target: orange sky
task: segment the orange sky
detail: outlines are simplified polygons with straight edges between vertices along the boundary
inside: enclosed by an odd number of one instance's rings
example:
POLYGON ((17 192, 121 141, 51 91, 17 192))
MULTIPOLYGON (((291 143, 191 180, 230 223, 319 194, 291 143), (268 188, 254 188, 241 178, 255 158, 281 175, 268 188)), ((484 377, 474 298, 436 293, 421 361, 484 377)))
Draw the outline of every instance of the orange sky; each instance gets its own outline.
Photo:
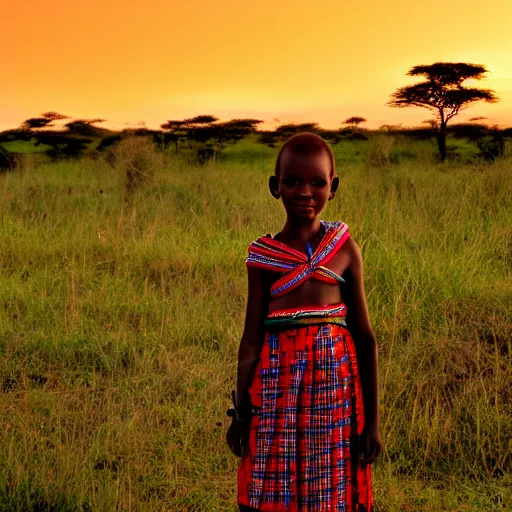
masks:
POLYGON ((317 121, 324 128, 334 128, 352 114, 368 118, 368 128, 385 123, 415 124, 430 117, 428 110, 416 108, 396 109, 384 105, 395 88, 417 81, 404 75, 414 65, 445 61, 460 61, 486 65, 489 70, 488 78, 477 85, 494 89, 502 102, 473 106, 458 117, 459 120, 485 114, 491 122, 512 126, 512 0, 431 0, 422 3, 409 0, 368 0, 360 3, 346 0, 260 0, 251 3, 238 0, 144 0, 87 0, 0 0, 0 43, 3 50, 0 69, 0 130, 18 125, 25 119, 51 109, 74 117, 107 118, 110 126, 121 128, 144 120, 152 128, 169 119, 179 119, 200 114, 214 114, 222 120, 238 117, 254 117, 268 121, 266 127, 274 127, 276 117, 281 123, 317 121))

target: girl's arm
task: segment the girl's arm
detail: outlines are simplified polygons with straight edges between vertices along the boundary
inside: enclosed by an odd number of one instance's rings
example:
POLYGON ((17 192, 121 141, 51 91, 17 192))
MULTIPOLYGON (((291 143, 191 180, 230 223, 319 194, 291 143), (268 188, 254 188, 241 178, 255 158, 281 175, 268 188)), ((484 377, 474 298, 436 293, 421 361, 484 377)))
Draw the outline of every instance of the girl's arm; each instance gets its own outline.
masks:
POLYGON ((237 386, 236 399, 237 407, 242 405, 242 410, 249 402, 248 390, 253 378, 255 369, 260 356, 263 339, 263 319, 267 312, 268 306, 268 299, 264 282, 263 274, 263 270, 253 267, 247 267, 248 273, 248 295, 244 330, 242 336, 239 348, 238 357, 237 386))
POLYGON ((370 443, 374 446, 367 446, 366 453, 367 459, 370 463, 380 452, 381 446, 379 430, 378 364, 377 344, 370 323, 364 287, 363 266, 361 251, 353 239, 348 239, 347 244, 351 253, 346 282, 346 293, 344 297, 347 307, 347 325, 355 344, 362 386, 365 422, 364 429, 370 433, 370 443))

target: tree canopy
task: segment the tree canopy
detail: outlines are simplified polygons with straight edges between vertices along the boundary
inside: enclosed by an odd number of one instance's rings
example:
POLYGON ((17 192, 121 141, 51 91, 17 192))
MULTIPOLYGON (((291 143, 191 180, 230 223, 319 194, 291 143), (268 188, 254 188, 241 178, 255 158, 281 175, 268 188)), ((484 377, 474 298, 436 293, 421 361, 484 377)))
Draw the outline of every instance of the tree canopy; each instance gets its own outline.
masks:
POLYGON ((437 131, 437 136, 441 159, 446 159, 446 124, 463 109, 478 101, 485 101, 491 103, 499 101, 493 90, 462 86, 462 82, 468 79, 481 80, 488 71, 485 66, 476 64, 439 62, 429 65, 420 65, 412 67, 406 75, 413 76, 423 76, 425 80, 416 84, 400 88, 392 94, 391 99, 387 104, 393 107, 402 107, 415 106, 427 108, 434 113, 439 124, 437 131))
POLYGON ((20 129, 25 130, 30 130, 34 129, 43 128, 53 127, 53 121, 67 119, 70 117, 53 111, 42 113, 40 117, 27 119, 21 124, 20 129))
POLYGON ((209 158, 214 156, 216 152, 224 148, 229 143, 233 144, 242 139, 255 132, 258 124, 262 123, 262 120, 254 119, 234 119, 224 122, 219 122, 217 117, 210 115, 200 115, 192 118, 181 120, 169 120, 165 123, 161 124, 160 128, 166 132, 164 135, 164 146, 169 142, 174 142, 177 153, 179 141, 194 141, 202 145, 198 152, 199 161, 204 161, 209 158))
POLYGON ((357 126, 362 123, 366 122, 368 121, 364 118, 359 116, 353 116, 348 118, 341 124, 347 124, 353 126, 357 126))

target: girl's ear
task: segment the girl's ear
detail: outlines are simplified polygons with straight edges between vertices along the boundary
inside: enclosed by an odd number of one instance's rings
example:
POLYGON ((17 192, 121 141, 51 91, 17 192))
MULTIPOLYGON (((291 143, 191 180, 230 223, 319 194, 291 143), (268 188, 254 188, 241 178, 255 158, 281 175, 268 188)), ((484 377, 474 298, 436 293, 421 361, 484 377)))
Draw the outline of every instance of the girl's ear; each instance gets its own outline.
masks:
POLYGON ((275 199, 279 199, 280 197, 279 191, 278 178, 274 175, 270 176, 268 184, 269 184, 269 189, 272 195, 275 199))
POLYGON ((331 191, 329 199, 333 199, 336 192, 339 186, 339 177, 335 176, 337 177, 334 177, 331 183, 331 191))

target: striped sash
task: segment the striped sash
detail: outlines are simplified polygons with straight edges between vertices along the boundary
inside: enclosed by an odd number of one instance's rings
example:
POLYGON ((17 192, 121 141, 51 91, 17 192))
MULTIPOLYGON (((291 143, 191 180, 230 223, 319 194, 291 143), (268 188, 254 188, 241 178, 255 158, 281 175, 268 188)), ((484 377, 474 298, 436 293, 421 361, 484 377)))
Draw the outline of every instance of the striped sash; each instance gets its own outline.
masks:
POLYGON ((282 273, 285 274, 271 286, 271 295, 276 297, 282 295, 298 286, 308 279, 313 278, 331 284, 337 284, 345 282, 343 278, 325 266, 350 236, 347 225, 341 221, 331 222, 320 220, 325 229, 325 233, 316 250, 312 252, 308 243, 308 254, 297 250, 269 236, 260 237, 251 243, 248 249, 249 254, 246 260, 246 265, 282 273))

